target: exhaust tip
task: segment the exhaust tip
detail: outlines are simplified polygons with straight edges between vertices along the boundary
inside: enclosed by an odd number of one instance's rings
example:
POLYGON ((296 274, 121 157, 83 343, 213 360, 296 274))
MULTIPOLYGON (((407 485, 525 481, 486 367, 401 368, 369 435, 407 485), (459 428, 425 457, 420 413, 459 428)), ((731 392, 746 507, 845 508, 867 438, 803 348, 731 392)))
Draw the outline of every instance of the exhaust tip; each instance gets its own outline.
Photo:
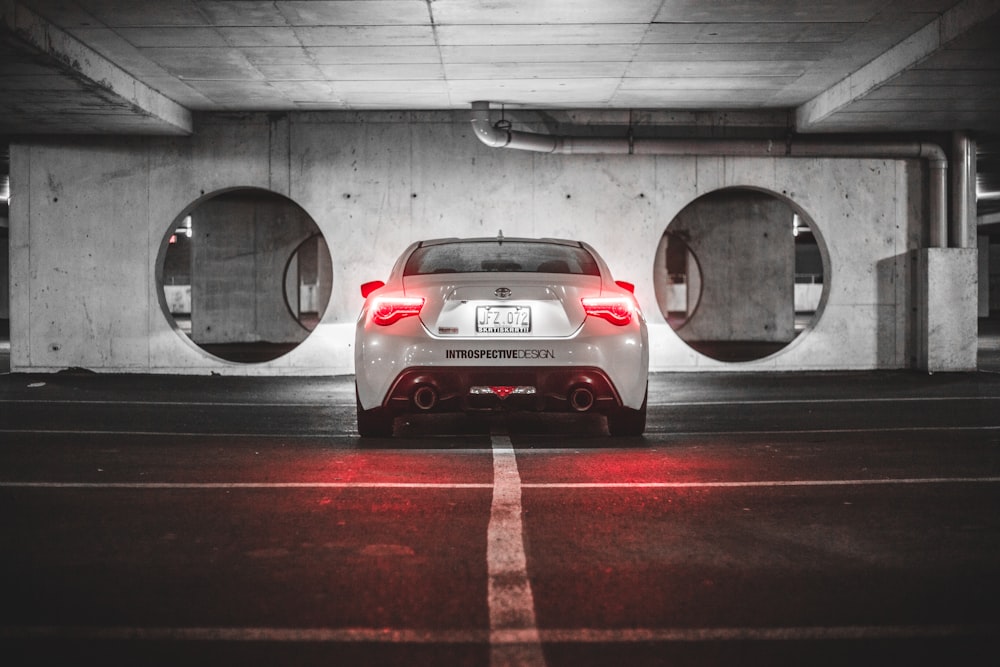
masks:
POLYGON ((412 401, 415 407, 422 411, 428 411, 434 408, 438 398, 436 390, 431 385, 421 385, 415 389, 412 395, 412 401))
POLYGON ((584 387, 578 387, 573 389, 569 396, 569 401, 571 408, 577 412, 585 412, 591 409, 594 405, 595 399, 593 392, 588 388, 584 387))

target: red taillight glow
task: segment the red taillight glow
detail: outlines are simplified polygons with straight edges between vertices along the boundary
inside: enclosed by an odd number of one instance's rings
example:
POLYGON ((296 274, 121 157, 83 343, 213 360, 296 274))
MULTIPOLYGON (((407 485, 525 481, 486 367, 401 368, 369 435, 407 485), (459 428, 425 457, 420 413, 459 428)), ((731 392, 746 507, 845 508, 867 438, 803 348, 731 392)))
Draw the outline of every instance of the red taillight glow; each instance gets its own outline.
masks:
POLYGON ((633 301, 626 297, 586 297, 581 300, 584 310, 587 315, 601 318, 617 326, 623 326, 631 322, 633 311, 633 301))
POLYGON ((371 306, 371 317, 373 322, 378 325, 385 326, 392 324, 403 318, 418 315, 424 303, 424 298, 420 297, 376 297, 371 306))

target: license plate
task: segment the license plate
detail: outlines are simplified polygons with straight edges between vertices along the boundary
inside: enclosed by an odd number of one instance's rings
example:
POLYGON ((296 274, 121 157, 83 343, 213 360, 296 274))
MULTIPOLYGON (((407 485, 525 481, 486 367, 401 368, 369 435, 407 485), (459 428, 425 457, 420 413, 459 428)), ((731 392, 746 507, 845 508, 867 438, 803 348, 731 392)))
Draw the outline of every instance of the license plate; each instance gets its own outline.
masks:
POLYGON ((516 334, 529 333, 531 329, 531 309, 527 306, 477 306, 476 332, 492 334, 516 334))

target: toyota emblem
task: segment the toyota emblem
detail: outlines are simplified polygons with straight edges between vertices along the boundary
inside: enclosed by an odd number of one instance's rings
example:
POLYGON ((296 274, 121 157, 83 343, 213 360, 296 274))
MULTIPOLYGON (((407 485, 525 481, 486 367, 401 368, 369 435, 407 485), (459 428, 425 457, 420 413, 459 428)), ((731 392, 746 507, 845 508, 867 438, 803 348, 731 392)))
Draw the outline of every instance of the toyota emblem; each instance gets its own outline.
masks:
POLYGON ((499 298, 504 299, 511 297, 511 289, 504 287, 500 287, 495 290, 495 296, 499 298))

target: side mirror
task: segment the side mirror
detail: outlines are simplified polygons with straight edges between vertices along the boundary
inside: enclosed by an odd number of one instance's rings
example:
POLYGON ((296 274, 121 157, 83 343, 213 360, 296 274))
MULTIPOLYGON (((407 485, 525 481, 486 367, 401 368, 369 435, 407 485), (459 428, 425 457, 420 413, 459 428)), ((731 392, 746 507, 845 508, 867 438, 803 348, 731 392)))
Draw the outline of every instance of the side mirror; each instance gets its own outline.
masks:
POLYGON ((635 290, 635 285, 631 283, 624 281, 620 280, 616 280, 615 284, 633 294, 635 290))
POLYGON ((361 293, 363 297, 367 299, 370 294, 379 289, 385 286, 384 282, 379 280, 363 283, 360 287, 361 293))

